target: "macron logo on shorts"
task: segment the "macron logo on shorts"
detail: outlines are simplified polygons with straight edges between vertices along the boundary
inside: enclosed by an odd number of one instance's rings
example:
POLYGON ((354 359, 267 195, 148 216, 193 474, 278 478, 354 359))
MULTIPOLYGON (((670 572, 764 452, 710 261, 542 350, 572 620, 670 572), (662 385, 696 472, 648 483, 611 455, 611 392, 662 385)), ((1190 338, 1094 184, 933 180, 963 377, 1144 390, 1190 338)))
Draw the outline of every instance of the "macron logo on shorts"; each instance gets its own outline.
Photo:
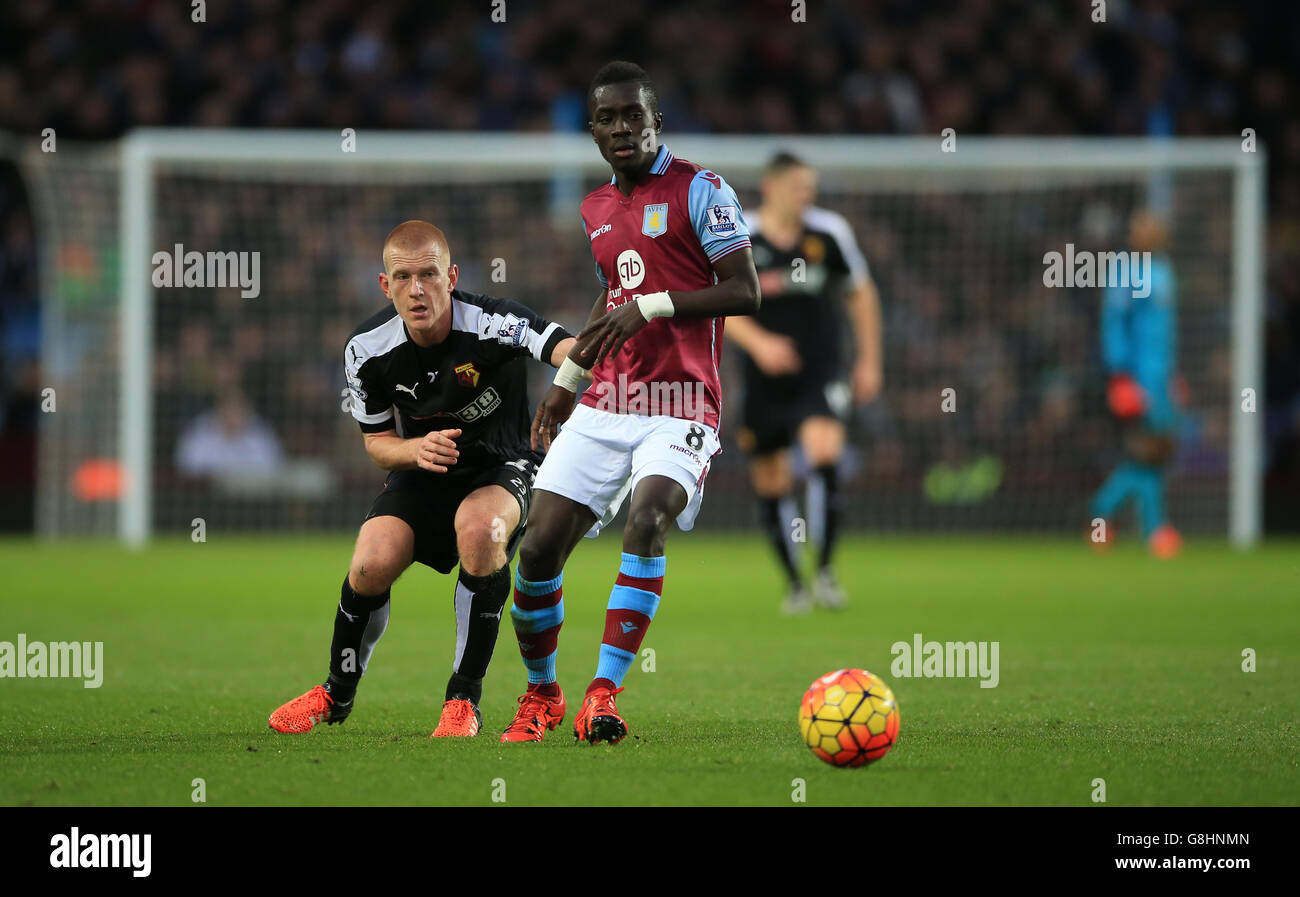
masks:
POLYGON ((624 621, 620 623, 623 633, 627 634, 639 627, 636 624, 624 621))

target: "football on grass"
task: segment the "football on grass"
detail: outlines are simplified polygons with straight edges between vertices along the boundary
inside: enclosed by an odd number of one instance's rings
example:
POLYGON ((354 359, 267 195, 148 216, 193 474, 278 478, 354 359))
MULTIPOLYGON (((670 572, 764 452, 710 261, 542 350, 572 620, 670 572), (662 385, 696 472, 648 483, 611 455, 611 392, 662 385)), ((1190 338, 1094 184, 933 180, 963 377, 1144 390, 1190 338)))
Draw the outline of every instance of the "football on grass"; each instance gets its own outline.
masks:
POLYGON ((862 669, 843 669, 828 673, 813 682, 804 695, 800 709, 800 727, 805 743, 821 759, 837 767, 859 767, 873 762, 884 756, 897 740, 900 722, 898 705, 892 690, 877 676, 862 669))

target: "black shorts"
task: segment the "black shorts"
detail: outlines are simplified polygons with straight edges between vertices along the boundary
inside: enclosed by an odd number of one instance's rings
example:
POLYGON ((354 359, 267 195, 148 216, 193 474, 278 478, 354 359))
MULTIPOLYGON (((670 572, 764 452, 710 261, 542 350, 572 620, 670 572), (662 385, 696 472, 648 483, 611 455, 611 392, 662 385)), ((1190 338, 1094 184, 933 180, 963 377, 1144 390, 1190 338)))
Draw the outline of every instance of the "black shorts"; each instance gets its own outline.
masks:
POLYGON ((847 413, 848 401, 848 385, 837 381, 814 380, 794 391, 765 388, 764 383, 750 380, 746 387, 741 427, 737 434, 737 440, 742 450, 751 455, 761 456, 789 448, 795 443, 800 425, 808 418, 822 416, 843 420, 847 413))
POLYGON ((472 491, 490 485, 500 485, 515 497, 520 507, 520 521, 507 542, 507 560, 511 560, 524 532, 535 478, 538 467, 535 457, 526 457, 511 461, 505 461, 442 473, 435 473, 423 470, 405 470, 391 472, 365 519, 381 516, 397 516, 410 526, 415 536, 414 561, 424 564, 442 573, 449 573, 459 561, 454 521, 459 505, 472 491))

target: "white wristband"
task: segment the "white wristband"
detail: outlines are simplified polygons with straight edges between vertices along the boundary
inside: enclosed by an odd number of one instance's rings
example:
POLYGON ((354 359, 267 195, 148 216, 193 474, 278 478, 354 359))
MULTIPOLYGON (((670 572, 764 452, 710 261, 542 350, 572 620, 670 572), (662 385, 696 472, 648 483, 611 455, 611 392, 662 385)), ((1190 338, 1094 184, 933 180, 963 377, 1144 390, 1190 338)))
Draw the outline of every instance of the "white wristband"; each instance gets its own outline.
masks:
POLYGON ((558 370, 553 382, 557 386, 576 394, 578 388, 585 372, 583 368, 566 356, 558 370))
POLYGON ((675 311, 669 292, 664 291, 640 296, 637 300, 639 309, 648 322, 658 317, 672 317, 675 311))

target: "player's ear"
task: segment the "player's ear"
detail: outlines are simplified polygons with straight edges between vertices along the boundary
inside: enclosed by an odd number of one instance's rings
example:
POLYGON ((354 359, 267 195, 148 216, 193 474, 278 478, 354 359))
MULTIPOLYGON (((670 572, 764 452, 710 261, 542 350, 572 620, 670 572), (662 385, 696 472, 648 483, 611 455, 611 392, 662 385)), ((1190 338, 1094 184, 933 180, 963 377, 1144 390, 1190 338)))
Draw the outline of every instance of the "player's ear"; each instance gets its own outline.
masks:
POLYGON ((659 134, 662 130, 663 124, 663 117, 661 112, 655 111, 653 119, 655 132, 659 134))
POLYGON ((458 266, 453 263, 449 268, 447 274, 447 278, 449 285, 449 289, 455 289, 457 284, 459 275, 458 266))
POLYGON ((381 290, 387 298, 391 299, 391 296, 389 282, 386 272, 380 272, 378 275, 378 282, 381 290))

